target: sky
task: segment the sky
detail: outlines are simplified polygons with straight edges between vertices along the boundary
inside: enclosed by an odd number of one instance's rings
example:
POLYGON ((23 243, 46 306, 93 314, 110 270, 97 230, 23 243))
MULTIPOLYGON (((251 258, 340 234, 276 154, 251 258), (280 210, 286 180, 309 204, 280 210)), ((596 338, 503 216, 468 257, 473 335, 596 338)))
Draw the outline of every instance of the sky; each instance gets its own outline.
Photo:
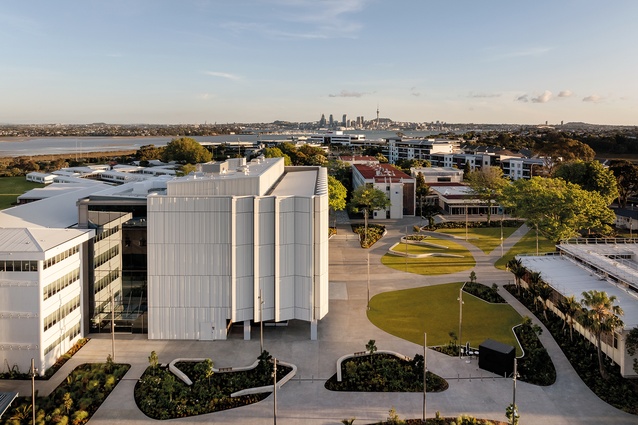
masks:
POLYGON ((316 122, 322 116, 374 119, 378 107, 382 118, 418 122, 542 124, 579 121, 597 124, 638 125, 638 24, 638 0, 526 0, 236 0, 3 0, 0 10, 0 123, 151 123, 156 124, 247 123, 281 121, 316 122))

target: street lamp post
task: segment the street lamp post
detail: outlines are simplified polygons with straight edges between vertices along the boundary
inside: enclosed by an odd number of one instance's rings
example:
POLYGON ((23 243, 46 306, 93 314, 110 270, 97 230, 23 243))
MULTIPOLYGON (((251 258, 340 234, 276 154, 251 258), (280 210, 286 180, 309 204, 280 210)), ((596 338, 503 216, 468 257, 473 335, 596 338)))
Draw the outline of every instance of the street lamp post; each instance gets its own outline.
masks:
POLYGON ((467 242, 468 238, 468 206, 466 202, 465 207, 465 239, 467 242))
POLYGON ((500 229, 501 249, 501 257, 505 256, 504 255, 504 245, 503 230, 504 210, 502 206, 501 207, 501 214, 502 212, 501 218, 500 229))
POLYGON ((462 348, 461 350, 462 342, 462 307, 463 303, 462 296, 463 287, 461 287, 459 291, 459 295, 458 299, 459 303, 459 359, 461 359, 462 355, 462 348))
POLYGON ((517 368, 517 360, 515 357, 514 359, 513 383, 512 416, 512 424, 515 424, 517 422, 516 419, 519 415, 518 414, 516 403, 516 390, 517 368))
POLYGON ((34 358, 32 358, 31 361, 31 373, 32 405, 32 425, 35 425, 36 421, 36 414, 35 393, 35 379, 36 371, 34 358))
POLYGON ((427 333, 424 333, 424 343, 423 356, 424 360, 423 371, 423 413, 422 422, 425 423, 426 421, 426 385, 427 363, 426 351, 427 345, 427 333))
POLYGON ((273 368, 273 392, 274 396, 273 415, 273 420, 274 420, 273 424, 276 425, 277 423, 277 359, 273 358, 274 367, 273 368))
POLYGON ((264 303, 262 295, 262 291, 260 288, 259 295, 259 299, 260 315, 259 320, 260 318, 260 356, 262 352, 263 353, 264 349, 263 338, 263 305, 264 303))
POLYGON ((369 312, 370 308, 370 277, 369 264, 370 266, 369 257, 369 252, 367 255, 367 309, 369 312))

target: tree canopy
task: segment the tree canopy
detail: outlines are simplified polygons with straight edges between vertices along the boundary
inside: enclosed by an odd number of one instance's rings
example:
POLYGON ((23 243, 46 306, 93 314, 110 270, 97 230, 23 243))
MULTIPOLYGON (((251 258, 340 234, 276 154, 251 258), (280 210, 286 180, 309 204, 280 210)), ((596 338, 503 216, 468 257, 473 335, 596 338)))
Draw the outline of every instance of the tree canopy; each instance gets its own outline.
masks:
POLYGON ((480 201, 488 206, 487 211, 487 222, 491 222, 491 207, 496 203, 504 188, 508 185, 508 181, 503 176, 502 169, 497 167, 485 167, 481 169, 469 172, 465 177, 465 181, 471 189, 473 193, 480 201))
POLYGON ((367 240, 368 216, 370 211, 388 208, 391 204, 390 200, 384 192, 377 189, 370 185, 365 184, 358 187, 353 191, 350 204, 350 207, 353 212, 363 211, 364 215, 365 234, 367 240))
POLYGON ((291 159, 289 155, 283 153, 282 150, 277 147, 269 147, 264 149, 263 150, 262 154, 263 152, 264 157, 269 158, 274 158, 283 157, 284 159, 284 165, 287 166, 293 165, 291 159))
POLYGON ((345 209, 346 205, 347 190, 343 184, 333 176, 328 176, 328 187, 329 199, 328 197, 329 208, 333 210, 333 211, 337 211, 345 209))
POLYGON ((512 215, 527 219, 530 224, 535 226, 551 240, 556 241, 577 236, 579 230, 595 230, 604 234, 609 233, 615 218, 613 211, 609 209, 606 200, 598 193, 585 190, 573 183, 566 182, 562 179, 533 177, 529 180, 521 179, 503 189, 503 205, 511 209, 512 215))
POLYGON ((176 162, 193 164, 209 162, 212 158, 212 154, 193 138, 186 137, 182 137, 171 140, 164 149, 162 156, 162 160, 165 162, 176 161, 176 162))
POLYGON ((162 158, 164 148, 160 147, 156 147, 155 145, 151 144, 149 145, 145 145, 141 146, 135 154, 135 158, 139 161, 143 161, 158 160, 162 158))
POLYGON ((604 167, 600 162, 596 161, 582 162, 584 161, 574 161, 576 162, 562 164, 554 173, 554 177, 561 178, 568 182, 575 183, 585 190, 597 192, 607 201, 608 205, 612 203, 618 196, 617 180, 613 172, 609 169, 604 167))
POLYGON ((638 166, 626 160, 619 160, 611 163, 609 168, 616 178, 618 194, 618 202, 621 207, 625 208, 627 204, 628 198, 637 194, 638 194, 638 166))
POLYGON ((548 135, 548 139, 537 146, 536 151, 545 158, 545 165, 549 174, 552 175, 556 167, 561 164, 579 160, 586 161, 593 161, 595 156, 595 151, 586 144, 574 139, 568 138, 561 135, 548 135))

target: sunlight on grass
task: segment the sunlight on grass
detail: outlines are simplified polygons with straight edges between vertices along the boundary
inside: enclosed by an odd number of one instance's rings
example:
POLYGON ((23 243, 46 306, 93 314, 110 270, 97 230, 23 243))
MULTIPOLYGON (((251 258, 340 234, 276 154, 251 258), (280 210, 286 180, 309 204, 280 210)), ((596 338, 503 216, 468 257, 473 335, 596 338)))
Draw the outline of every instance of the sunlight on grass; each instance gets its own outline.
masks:
MULTIPOLYGON (((435 238, 427 238, 427 242, 440 245, 447 246, 449 249, 444 249, 432 247, 407 244, 407 250, 409 254, 440 253, 458 255, 462 257, 449 257, 431 256, 420 258, 408 258, 387 253, 381 259, 382 264, 394 269, 411 273, 426 275, 436 275, 453 273, 468 270, 474 267, 476 263, 474 258, 469 251, 459 244, 452 241, 435 238)), ((406 251, 406 244, 400 243, 393 250, 402 253, 406 251)))
MULTIPOLYGON (((495 267, 505 271, 507 262, 519 254, 536 254, 536 232, 532 228, 528 233, 521 238, 518 243, 513 246, 503 257, 496 261, 495 267)), ((546 238, 539 233, 539 246, 538 250, 539 254, 553 252, 556 250, 555 243, 546 238)))
MULTIPOLYGON (((491 228, 468 228, 468 242, 471 243, 480 249, 486 254, 491 253, 495 248, 500 247, 501 239, 501 227, 491 228)), ((458 228, 454 229, 438 229, 437 232, 452 235, 461 240, 465 240, 466 232, 465 228, 458 228)), ((503 227, 503 238, 506 239, 519 228, 517 227, 503 227)))
MULTIPOLYGON (((450 341, 449 333, 454 332, 458 337, 459 325, 459 309, 458 294, 462 283, 447 284, 388 292, 376 295, 370 301, 370 309, 367 314, 370 321, 379 328, 391 334, 417 344, 423 344, 423 333, 427 332, 428 346, 445 345, 450 341)), ((517 353, 521 355, 521 350, 515 338, 512 327, 522 322, 521 316, 508 304, 490 304, 464 293, 463 300, 462 344, 469 341, 471 346, 476 347, 489 338, 516 347, 517 353)))

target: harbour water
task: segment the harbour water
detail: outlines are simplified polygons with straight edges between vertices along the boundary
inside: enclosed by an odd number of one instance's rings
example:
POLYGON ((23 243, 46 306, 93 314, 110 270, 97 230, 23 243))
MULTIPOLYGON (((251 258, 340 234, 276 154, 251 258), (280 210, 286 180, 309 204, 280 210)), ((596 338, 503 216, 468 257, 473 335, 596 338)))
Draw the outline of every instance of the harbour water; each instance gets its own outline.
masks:
MULTIPOLYGON (((0 139, 0 157, 9 157, 82 153, 95 152, 109 152, 127 150, 136 150, 145 145, 166 146, 174 137, 39 137, 27 138, 23 137, 17 138, 6 137, 0 139)), ((293 137, 307 136, 311 133, 269 133, 265 134, 248 134, 209 136, 194 136, 193 138, 201 142, 235 142, 239 141, 252 142, 259 140, 292 140, 293 137)), ((396 136, 396 131, 346 131, 345 134, 364 134, 368 140, 376 140, 396 136)), ((406 131, 404 136, 417 138, 430 136, 437 133, 432 131, 416 131, 410 132, 406 131)))

